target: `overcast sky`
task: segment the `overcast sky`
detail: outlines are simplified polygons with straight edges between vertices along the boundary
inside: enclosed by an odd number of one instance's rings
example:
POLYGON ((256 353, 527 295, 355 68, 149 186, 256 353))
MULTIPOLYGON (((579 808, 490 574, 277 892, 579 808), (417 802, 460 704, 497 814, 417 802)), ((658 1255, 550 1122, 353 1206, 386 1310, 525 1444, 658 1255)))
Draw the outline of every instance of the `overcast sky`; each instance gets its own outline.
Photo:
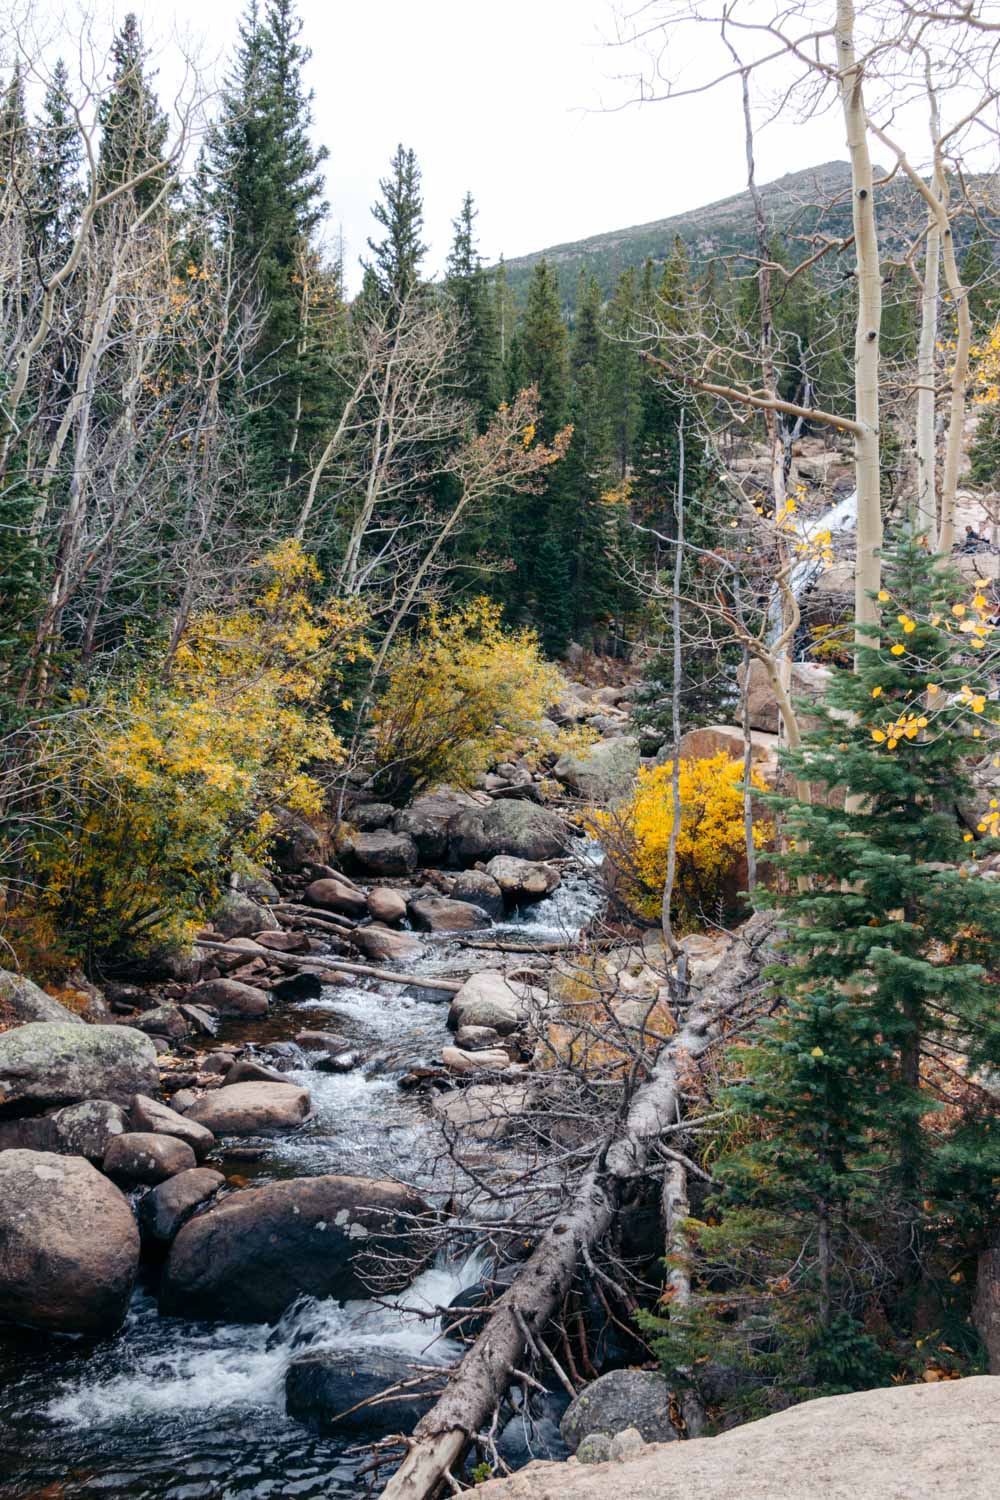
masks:
MULTIPOLYGON (((397 141, 414 147, 423 172, 429 268, 439 270, 447 253, 451 223, 468 188, 479 206, 481 250, 487 261, 670 215, 740 190, 746 183, 739 95, 735 82, 715 97, 606 111, 625 102, 629 88, 618 76, 635 60, 604 44, 614 32, 611 0, 298 0, 312 57, 307 76, 315 92, 316 137, 330 149, 326 170, 332 222, 342 224, 350 272, 373 229, 369 209, 397 141)), ((173 25, 202 39, 207 59, 221 56, 232 43, 242 0, 137 0, 147 31, 165 47, 173 25)), ((809 127, 765 131, 757 147, 760 181, 845 154, 838 122, 833 117, 809 127)))

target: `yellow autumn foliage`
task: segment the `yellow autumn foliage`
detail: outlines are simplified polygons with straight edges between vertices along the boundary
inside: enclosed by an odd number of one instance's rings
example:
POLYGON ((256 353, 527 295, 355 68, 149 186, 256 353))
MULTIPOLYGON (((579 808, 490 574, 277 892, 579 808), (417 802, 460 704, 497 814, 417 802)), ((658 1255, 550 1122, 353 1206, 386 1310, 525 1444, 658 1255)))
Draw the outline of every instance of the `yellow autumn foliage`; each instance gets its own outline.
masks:
MULTIPOLYGON (((695 926, 705 913, 714 917, 745 854, 743 779, 743 763, 722 752, 703 759, 681 760, 679 771, 680 826, 678 834, 674 913, 682 921, 695 926)), ((668 848, 673 823, 672 762, 658 767, 641 767, 631 796, 612 810, 596 812, 592 819, 619 877, 619 891, 634 912, 652 920, 658 919, 667 870, 668 848)), ((770 839, 771 827, 758 818, 754 820, 754 843, 759 848, 770 839)), ((758 771, 751 772, 751 784, 762 791, 766 785, 758 771)))
POLYGON ((206 611, 192 617, 170 654, 166 646, 127 682, 96 690, 86 707, 93 734, 75 771, 69 799, 78 810, 72 827, 39 854, 38 880, 44 906, 56 917, 58 929, 78 952, 109 956, 123 950, 182 939, 200 924, 226 869, 243 869, 266 852, 277 802, 308 815, 320 811, 323 790, 311 770, 317 763, 336 764, 344 752, 319 703, 339 664, 362 652, 362 619, 356 607, 339 601, 313 602, 319 570, 296 542, 280 544, 259 562, 259 589, 248 606, 228 612, 206 611))
POLYGON ((388 660, 386 684, 373 715, 373 755, 379 783, 386 796, 401 797, 443 783, 465 787, 531 729, 563 687, 559 672, 542 658, 535 632, 526 629, 508 630, 503 627, 501 607, 485 598, 478 598, 448 613, 432 608, 413 637, 397 646, 388 660))

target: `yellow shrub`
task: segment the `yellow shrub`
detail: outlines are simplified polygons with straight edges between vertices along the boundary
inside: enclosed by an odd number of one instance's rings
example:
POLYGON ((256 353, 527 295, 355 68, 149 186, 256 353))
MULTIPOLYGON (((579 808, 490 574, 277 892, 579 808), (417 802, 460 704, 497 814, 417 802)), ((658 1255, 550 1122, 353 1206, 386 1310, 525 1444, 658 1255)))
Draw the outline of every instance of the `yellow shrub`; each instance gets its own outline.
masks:
POLYGON ((42 899, 76 949, 107 956, 145 944, 182 939, 198 925, 226 868, 241 868, 261 856, 274 826, 272 808, 279 801, 307 814, 320 810, 323 790, 309 773, 310 763, 340 759, 343 751, 318 702, 336 661, 358 653, 362 621, 354 608, 335 601, 316 606, 309 599, 319 573, 297 543, 278 546, 260 562, 261 590, 247 607, 229 612, 206 612, 191 618, 170 660, 152 659, 125 687, 111 686, 95 693, 87 711, 93 734, 69 788, 63 783, 58 794, 78 810, 72 830, 39 856, 42 899))
POLYGON ((559 693, 562 683, 557 670, 542 659, 534 631, 503 629, 500 606, 481 597, 446 615, 433 608, 414 637, 397 647, 390 656, 385 687, 373 717, 374 761, 385 794, 400 797, 437 784, 469 785, 478 773, 515 745, 559 693))
MULTIPOLYGON (((679 772, 680 827, 678 833, 674 907, 677 917, 696 923, 700 913, 715 913, 745 854, 742 762, 721 752, 709 758, 681 761, 679 772)), ((593 821, 620 878, 620 891, 627 904, 646 918, 658 918, 667 869, 668 847, 673 823, 672 762, 659 767, 640 768, 632 796, 611 811, 594 813, 593 821)), ((770 827, 754 819, 754 842, 758 848, 770 838, 770 827)), ((766 786, 759 773, 753 771, 750 783, 760 790, 766 786)))

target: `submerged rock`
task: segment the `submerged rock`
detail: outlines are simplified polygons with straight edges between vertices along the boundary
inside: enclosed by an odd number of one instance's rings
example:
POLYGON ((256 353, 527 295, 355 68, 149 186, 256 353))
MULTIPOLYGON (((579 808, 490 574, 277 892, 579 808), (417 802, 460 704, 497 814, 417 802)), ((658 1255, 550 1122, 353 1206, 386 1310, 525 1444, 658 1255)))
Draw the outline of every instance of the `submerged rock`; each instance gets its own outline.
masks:
POLYGON ((275 1321, 296 1298, 304 1294, 342 1299, 363 1298, 370 1294, 359 1264, 359 1251, 378 1260, 380 1272, 397 1266, 399 1286, 410 1280, 420 1247, 414 1216, 430 1213, 425 1203, 411 1190, 390 1182, 338 1176, 320 1176, 272 1183, 235 1194, 187 1223, 177 1236, 168 1259, 160 1291, 161 1310, 168 1315, 246 1322, 275 1321))
POLYGON ((22 1150, 0 1152, 0 1319, 67 1335, 112 1333, 122 1322, 131 1296, 139 1261, 139 1235, 128 1201, 119 1190, 82 1157, 63 1157, 22 1150))
MULTIPOLYGON (((290 1363, 285 1380, 286 1412, 290 1417, 325 1432, 371 1438, 411 1432, 421 1416, 429 1410, 435 1399, 433 1389, 420 1396, 394 1397, 355 1409, 360 1402, 371 1400, 402 1381, 413 1381, 419 1373, 404 1356, 366 1351, 362 1353, 315 1352, 299 1356, 290 1363)), ((434 1383, 440 1389, 444 1378, 434 1383)))
POLYGON ((93 1026, 47 1022, 30 1022, 0 1035, 0 1116, 31 1113, 49 1107, 90 1099, 127 1103, 137 1093, 150 1093, 158 1088, 159 1076, 156 1050, 151 1039, 133 1028, 122 1026, 93 1026))

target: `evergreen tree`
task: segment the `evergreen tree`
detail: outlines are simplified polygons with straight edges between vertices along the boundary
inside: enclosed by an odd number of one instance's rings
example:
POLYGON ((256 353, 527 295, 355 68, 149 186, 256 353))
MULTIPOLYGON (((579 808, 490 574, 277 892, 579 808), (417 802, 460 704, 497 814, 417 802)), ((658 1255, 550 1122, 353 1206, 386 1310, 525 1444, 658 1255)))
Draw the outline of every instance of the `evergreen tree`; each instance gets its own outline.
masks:
POLYGON ((538 435, 548 443, 566 421, 569 392, 568 335, 561 309, 557 274, 543 256, 534 265, 529 283, 524 314, 517 332, 517 349, 514 358, 514 377, 518 387, 538 386, 541 412, 538 435))
POLYGON ((547 534, 537 549, 537 558, 533 573, 535 592, 533 618, 545 651, 551 656, 562 656, 569 642, 571 611, 569 584, 569 567, 565 549, 556 535, 547 534))
POLYGON ((0 99, 0 193, 12 195, 22 207, 33 205, 35 194, 35 165, 25 103, 24 83, 19 64, 16 65, 0 99))
POLYGON ((606 334, 602 382, 606 394, 609 446, 616 479, 621 482, 626 478, 633 456, 634 442, 641 418, 641 392, 643 376, 636 343, 640 307, 634 269, 629 268, 619 277, 606 311, 606 334))
POLYGON ((141 213, 153 204, 165 185, 167 169, 153 170, 164 158, 167 145, 168 124, 146 70, 147 51, 144 47, 139 21, 135 13, 129 13, 111 45, 112 75, 109 90, 102 100, 98 111, 101 134, 97 168, 99 186, 102 192, 148 173, 128 195, 132 212, 141 213))
MULTIPOLYGON (((781 964, 771 971, 785 1009, 733 1063, 746 1079, 733 1092, 748 1142, 720 1164, 716 1224, 697 1230, 698 1293, 690 1316, 670 1319, 660 1350, 671 1363, 688 1365, 708 1354, 742 1370, 746 1382, 732 1404, 759 1403, 771 1382, 792 1396, 862 1387, 922 1369, 937 1350, 951 1367, 973 1368, 979 1351, 968 1321, 974 1261, 996 1228, 1000 1135, 983 1116, 974 1079, 1000 1067, 995 955, 1000 931, 1000 890, 983 878, 954 808, 972 793, 968 768, 983 751, 983 720, 997 716, 989 695, 991 605, 909 537, 888 561, 879 623, 859 653, 859 672, 834 671, 820 724, 785 767, 813 796, 774 799, 785 811, 788 852, 775 857, 790 894, 769 898, 781 907, 781 964)), ((980 834, 996 835, 1000 812, 990 809, 979 822, 980 834)))
POLYGON ((60 260, 68 253, 84 196, 82 181, 83 148, 69 104, 69 76, 65 63, 60 59, 55 63, 51 81, 45 95, 42 115, 35 128, 36 173, 37 179, 35 224, 42 256, 52 261, 60 260))
POLYGON ((385 232, 383 239, 376 241, 370 238, 368 244, 374 258, 370 265, 383 297, 396 307, 402 306, 418 284, 421 264, 428 248, 421 239, 423 228, 423 205, 421 193, 421 173, 413 150, 405 148, 400 142, 390 162, 390 175, 379 183, 381 198, 372 208, 372 215, 385 232))
POLYGON ((475 235, 476 212, 471 195, 467 192, 458 218, 453 222, 454 238, 447 265, 445 289, 452 302, 459 322, 461 341, 455 376, 460 395, 473 404, 480 430, 484 429, 500 400, 501 388, 500 353, 493 288, 479 256, 475 235))

